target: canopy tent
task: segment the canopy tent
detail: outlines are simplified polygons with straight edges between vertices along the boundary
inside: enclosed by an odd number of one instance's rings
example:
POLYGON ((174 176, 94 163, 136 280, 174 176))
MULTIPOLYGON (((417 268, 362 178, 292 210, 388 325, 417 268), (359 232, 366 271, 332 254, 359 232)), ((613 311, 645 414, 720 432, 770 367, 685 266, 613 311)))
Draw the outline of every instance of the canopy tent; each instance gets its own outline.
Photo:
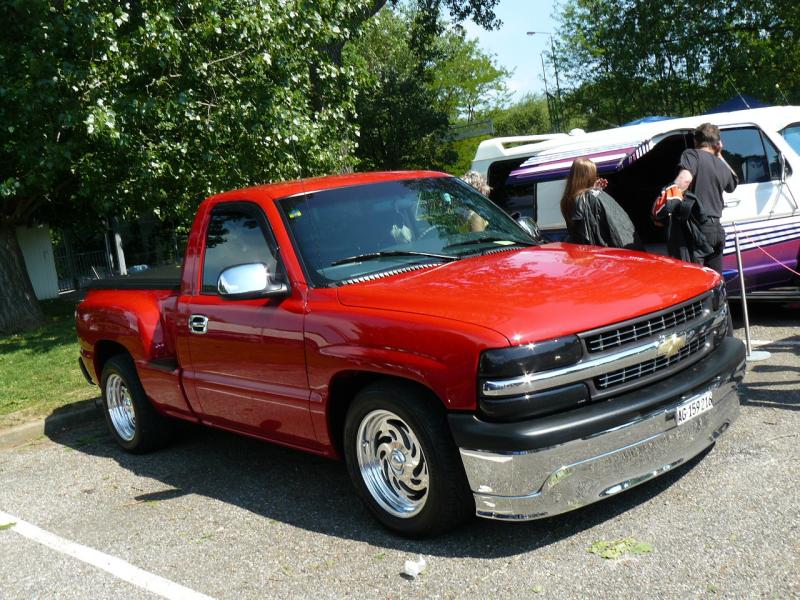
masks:
POLYGON ((712 114, 736 111, 767 107, 769 105, 753 97, 746 94, 741 94, 733 97, 719 105, 709 110, 707 114, 712 114))
POLYGON ((622 125, 622 127, 626 127, 630 126, 637 125, 644 123, 648 123, 661 121, 674 119, 676 117, 662 116, 647 116, 628 122, 622 125))

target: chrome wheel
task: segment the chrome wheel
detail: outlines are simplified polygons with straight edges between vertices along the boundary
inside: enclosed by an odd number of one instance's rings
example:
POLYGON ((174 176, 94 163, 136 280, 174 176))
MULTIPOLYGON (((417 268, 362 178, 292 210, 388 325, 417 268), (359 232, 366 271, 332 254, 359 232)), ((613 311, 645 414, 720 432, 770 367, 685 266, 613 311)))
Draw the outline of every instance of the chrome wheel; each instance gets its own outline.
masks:
POLYGON ((113 372, 107 379, 105 388, 108 413, 112 424, 116 432, 124 441, 129 442, 133 440, 135 434, 136 420, 133 404, 130 392, 123 378, 113 372))
POLYGON ((419 441, 410 426, 394 413, 386 410, 374 410, 364 417, 358 428, 356 453, 361 476, 373 499, 385 510, 392 515, 399 518, 410 518, 419 513, 425 505, 428 496, 429 478, 427 463, 419 441))

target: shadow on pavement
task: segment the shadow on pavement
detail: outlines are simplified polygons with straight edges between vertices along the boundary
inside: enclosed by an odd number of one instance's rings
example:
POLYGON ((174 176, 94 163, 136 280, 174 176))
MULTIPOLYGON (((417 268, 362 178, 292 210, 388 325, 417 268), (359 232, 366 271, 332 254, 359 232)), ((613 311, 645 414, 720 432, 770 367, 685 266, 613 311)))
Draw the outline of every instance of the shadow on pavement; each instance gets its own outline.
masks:
MULTIPOLYGON (((450 557, 496 558, 510 556, 544 547, 602 523, 652 500, 670 487, 702 460, 706 452, 671 472, 617 496, 567 514, 543 520, 524 523, 507 523, 475 519, 456 532, 434 539, 418 541, 401 538, 383 529, 359 502, 349 480, 344 464, 221 431, 188 425, 181 426, 181 434, 171 447, 149 455, 135 456, 127 454, 117 447, 102 425, 98 424, 89 430, 55 433, 50 436, 56 442, 91 455, 110 458, 137 475, 161 481, 165 489, 135 497, 136 501, 168 501, 191 493, 225 502, 264 517, 306 530, 407 552, 450 557)), ((800 392, 762 389, 775 383, 753 382, 742 385, 743 405, 778 407, 800 411, 800 392)), ((796 310, 791 306, 763 305, 751 310, 751 323, 755 314, 762 325, 793 326, 797 323, 796 310)), ((785 342, 800 340, 799 335, 769 344, 772 352, 797 352, 797 346, 785 342)), ((753 364, 748 368, 755 373, 786 372, 788 368, 769 364, 753 364)), ((740 316, 734 308, 734 319, 740 321, 740 316)), ((800 367, 788 367, 799 374, 800 367)))
MULTIPOLYGON (((748 376, 740 388, 742 406, 748 406, 800 411, 800 335, 792 335, 758 347, 757 350, 765 350, 774 355, 764 362, 748 362, 748 376)), ((781 307, 765 304, 756 304, 756 314, 758 326, 769 325, 783 327, 796 331, 798 310, 786 305, 781 307)))
POLYGON ((449 557, 495 558, 509 556, 546 546, 617 516, 656 497, 696 465, 705 453, 673 471, 613 498, 558 517, 525 523, 507 523, 475 519, 451 534, 428 540, 409 540, 395 535, 382 528, 359 502, 349 480, 344 464, 225 432, 190 425, 184 426, 173 446, 148 455, 130 456, 115 445, 102 423, 93 426, 49 436, 56 442, 90 455, 113 459, 122 467, 138 475, 161 481, 166 489, 135 497, 136 501, 167 501, 191 493, 229 503, 261 516, 314 532, 407 552, 449 557))
POLYGON ((101 420, 103 417, 101 412, 97 408, 99 405, 100 397, 97 398, 73 403, 56 408, 44 419, 44 432, 49 438, 66 428, 77 426, 90 420, 101 420))

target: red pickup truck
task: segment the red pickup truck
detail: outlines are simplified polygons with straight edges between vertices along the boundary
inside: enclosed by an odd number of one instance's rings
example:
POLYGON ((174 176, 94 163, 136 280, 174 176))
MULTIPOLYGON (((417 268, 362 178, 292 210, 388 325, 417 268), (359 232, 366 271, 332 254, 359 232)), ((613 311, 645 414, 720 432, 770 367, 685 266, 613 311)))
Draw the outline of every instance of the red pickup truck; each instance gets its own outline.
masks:
POLYGON ((744 346, 731 336, 724 287, 716 272, 667 258, 628 251, 543 242, 532 237, 517 222, 460 180, 437 172, 420 171, 346 175, 254 187, 213 196, 201 204, 194 223, 182 268, 99 282, 78 307, 76 321, 81 346, 79 363, 89 381, 100 384, 109 431, 124 449, 138 454, 167 444, 175 418, 202 423, 333 458, 343 457, 359 497, 384 525, 409 536, 430 535, 452 528, 471 515, 521 521, 554 515, 606 498, 668 471, 712 445, 738 415, 737 384, 744 374, 744 346))

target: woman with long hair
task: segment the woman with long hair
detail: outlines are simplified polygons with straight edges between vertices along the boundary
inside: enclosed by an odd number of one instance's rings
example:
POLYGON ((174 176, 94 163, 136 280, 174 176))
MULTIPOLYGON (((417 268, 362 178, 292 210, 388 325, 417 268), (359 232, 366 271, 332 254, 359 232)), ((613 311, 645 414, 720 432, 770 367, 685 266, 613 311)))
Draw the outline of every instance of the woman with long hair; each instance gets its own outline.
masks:
POLYGON ((633 249, 644 249, 629 217, 619 204, 608 194, 603 189, 607 183, 604 179, 599 179, 595 163, 585 158, 576 158, 573 163, 568 176, 564 193, 562 197, 560 207, 567 226, 568 233, 567 242, 592 245, 633 249))

